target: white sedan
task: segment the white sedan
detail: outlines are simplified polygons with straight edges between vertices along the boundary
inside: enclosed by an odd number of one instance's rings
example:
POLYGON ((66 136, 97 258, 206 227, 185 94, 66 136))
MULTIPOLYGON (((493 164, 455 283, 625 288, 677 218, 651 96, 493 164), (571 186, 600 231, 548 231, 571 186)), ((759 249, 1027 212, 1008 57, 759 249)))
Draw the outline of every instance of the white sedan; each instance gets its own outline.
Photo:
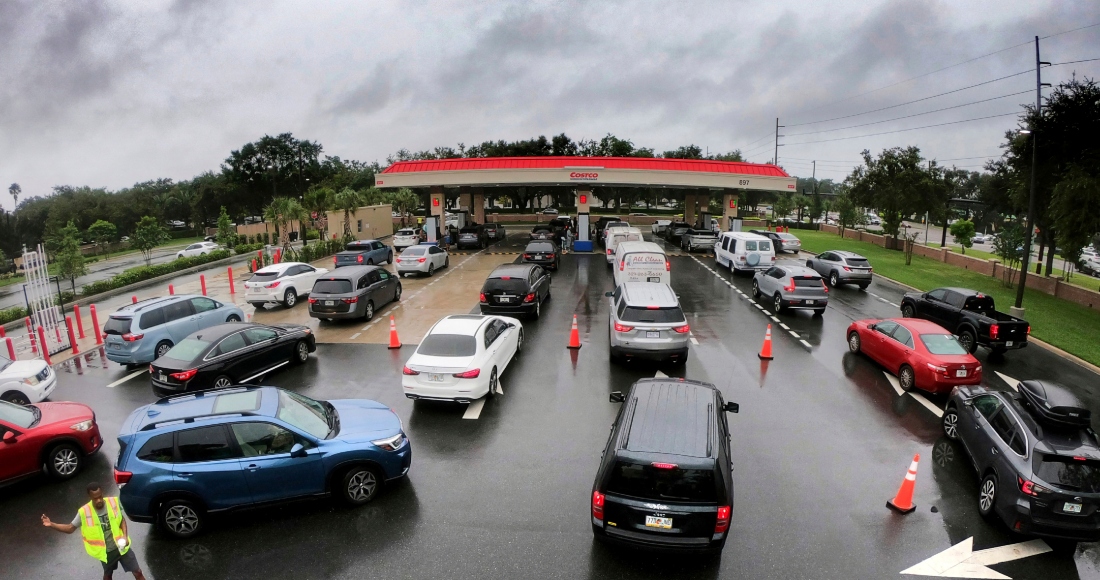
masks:
POLYGON ((297 262, 284 262, 258 269, 245 284, 247 301, 254 306, 258 307, 264 304, 280 303, 289 308, 294 306, 299 298, 309 294, 318 278, 329 272, 327 268, 317 268, 309 264, 297 262))
POLYGON ((56 375, 49 366, 41 359, 18 361, 14 361, 0 357, 0 400, 22 405, 37 403, 45 400, 56 386, 56 375))
POLYGON ((397 276, 407 276, 411 274, 426 274, 431 277, 439 269, 449 266, 449 256, 445 249, 433 244, 423 244, 406 248, 394 261, 397 276))
POLYGON ((190 257, 204 255, 220 249, 219 245, 215 242, 204 241, 204 242, 195 243, 188 246, 176 254, 177 259, 186 257, 190 257))
POLYGON ((519 320, 509 317, 490 315, 452 315, 439 320, 429 331, 403 368, 402 385, 406 398, 451 401, 466 403, 501 392, 498 379, 513 359, 521 352, 523 345, 523 327, 519 320))

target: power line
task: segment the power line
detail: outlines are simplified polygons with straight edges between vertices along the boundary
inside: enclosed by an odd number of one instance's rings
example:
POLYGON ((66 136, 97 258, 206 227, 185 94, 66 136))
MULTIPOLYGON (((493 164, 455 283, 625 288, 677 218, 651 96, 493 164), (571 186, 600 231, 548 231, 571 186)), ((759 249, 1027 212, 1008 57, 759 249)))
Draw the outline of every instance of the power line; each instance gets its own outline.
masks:
POLYGON ((834 138, 814 141, 794 143, 789 143, 786 145, 800 145, 827 142, 841 140, 848 140, 888 134, 900 132, 904 132, 921 129, 937 127, 962 123, 994 118, 1019 115, 1020 111, 1008 113, 961 120, 917 127, 856 136, 834 138))
POLYGON ((774 136, 773 135, 773 134, 770 130, 769 133, 760 138, 749 143, 745 146, 746 149, 750 148, 753 144, 758 142, 766 138, 774 136))
POLYGON ((804 161, 817 161, 819 164, 824 163, 862 163, 862 160, 855 161, 843 160, 831 160, 811 159, 807 158, 787 157, 785 155, 785 159, 790 159, 804 161))
POLYGON ((1001 152, 996 154, 988 155, 984 156, 966 157, 959 158, 939 159, 933 159, 936 161, 950 161, 961 160, 980 159, 984 159, 996 157, 1001 155, 1001 152))
POLYGON ((1000 96, 933 110, 884 120, 837 128, 820 130, 794 134, 786 134, 787 137, 808 135, 826 132, 837 131, 890 122, 954 109, 1019 95, 1032 92, 1030 90, 1026 90, 1018 92, 1000 96))
POLYGON ((1078 60, 1073 61, 1069 61, 1057 63, 1053 63, 1048 66, 1058 66, 1063 65, 1080 63, 1087 62, 1091 62, 1095 61, 1100 60, 1100 58, 1092 58, 1088 59, 1078 60))

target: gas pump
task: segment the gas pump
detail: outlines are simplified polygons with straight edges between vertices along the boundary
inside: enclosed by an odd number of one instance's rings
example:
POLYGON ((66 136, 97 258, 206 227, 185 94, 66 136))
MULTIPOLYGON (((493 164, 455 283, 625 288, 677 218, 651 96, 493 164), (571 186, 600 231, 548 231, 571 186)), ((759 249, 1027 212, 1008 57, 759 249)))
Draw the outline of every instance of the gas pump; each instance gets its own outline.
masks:
POLYGON ((576 238, 573 244, 573 251, 578 251, 591 252, 593 249, 593 243, 590 236, 590 222, 589 205, 590 191, 581 189, 577 193, 577 210, 578 208, 576 238))
POLYGON ((439 241, 438 233, 439 231, 439 222, 437 216, 430 216, 425 218, 424 227, 428 242, 435 243, 439 241))

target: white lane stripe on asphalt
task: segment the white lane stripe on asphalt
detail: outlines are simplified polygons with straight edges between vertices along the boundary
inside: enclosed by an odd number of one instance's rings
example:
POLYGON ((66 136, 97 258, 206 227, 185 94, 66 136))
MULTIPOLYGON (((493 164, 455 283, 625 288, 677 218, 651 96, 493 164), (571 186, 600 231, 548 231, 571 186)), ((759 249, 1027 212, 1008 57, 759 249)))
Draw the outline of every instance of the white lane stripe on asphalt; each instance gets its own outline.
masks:
POLYGON ((479 417, 485 404, 485 398, 481 398, 469 404, 464 414, 463 413, 462 419, 471 420, 477 420, 479 417))
POLYGON ((694 337, 692 337, 688 340, 690 340, 692 344, 697 345, 699 344, 699 341, 694 337))
POLYGON ((807 348, 812 349, 812 345, 805 340, 804 339, 800 339, 800 342, 807 348))
POLYGON ((769 317, 775 322, 779 322, 779 319, 775 316, 773 315, 769 317))
POLYGON ((1019 381, 1009 376, 1004 374, 997 371, 994 371, 996 375, 1000 378, 1009 386, 1018 391, 1018 383, 1019 381))
POLYGON ((797 339, 800 338, 800 335, 796 332, 792 330, 787 331, 789 332, 791 336, 797 339))
POLYGON ((944 412, 922 395, 913 391, 908 394, 919 402, 935 415, 941 419, 944 412))
POLYGON ((351 334, 350 340, 354 340, 358 338, 361 334, 362 333, 358 332, 352 335, 351 334))
POLYGON ((900 305, 897 304, 892 302, 887 302, 887 303, 896 308, 900 308, 900 305))
POLYGON ((887 372, 883 371, 884 374, 889 382, 896 392, 898 396, 902 396, 906 393, 900 386, 899 380, 893 375, 887 372))
POLYGON ((789 326, 783 323, 780 323, 780 327, 784 329, 785 330, 790 330, 789 326))
POLYGON ((135 372, 105 386, 108 388, 113 388, 135 377, 144 373, 148 372, 148 369, 145 369, 135 372))

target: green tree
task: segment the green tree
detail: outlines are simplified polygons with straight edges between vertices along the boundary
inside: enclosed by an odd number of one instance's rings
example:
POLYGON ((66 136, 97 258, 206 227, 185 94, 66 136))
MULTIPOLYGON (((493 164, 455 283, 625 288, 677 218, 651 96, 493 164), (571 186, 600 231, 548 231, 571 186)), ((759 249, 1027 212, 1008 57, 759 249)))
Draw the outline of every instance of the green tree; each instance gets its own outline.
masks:
POLYGON ((230 248, 236 245, 237 233, 230 219, 225 206, 221 206, 219 216, 217 222, 217 229, 216 238, 218 243, 225 247, 230 248))
POLYGON ((80 248, 81 233, 72 220, 58 232, 59 235, 53 261, 57 268, 58 276, 62 278, 69 279, 71 284, 75 286, 75 278, 88 273, 84 258, 80 248))
POLYGON ((328 232, 329 226, 327 218, 327 212, 333 208, 335 203, 335 192, 332 188, 325 186, 314 186, 308 191, 303 198, 303 205, 309 212, 316 212, 319 226, 321 239, 328 239, 328 232))
POLYGON ((919 148, 910 146, 905 148, 897 147, 885 150, 874 159, 868 150, 863 150, 864 165, 855 168, 846 180, 857 205, 877 209, 882 215, 884 233, 897 239, 902 221, 908 216, 938 209, 935 193, 935 185, 932 171, 920 165, 923 161, 919 148))
POLYGON ((88 228, 87 233, 90 238, 95 241, 100 248, 103 254, 109 255, 109 246, 117 240, 117 227, 112 223, 101 219, 96 221, 88 228))
POLYGON ((954 239, 954 241, 960 245, 964 254, 966 249, 972 246, 972 241, 975 231, 975 227, 973 222, 969 220, 956 220, 950 227, 950 232, 954 239))
POLYGON ((21 186, 17 183, 13 183, 9 186, 8 190, 13 199, 14 205, 13 207, 17 209, 18 207, 18 198, 22 191, 21 186))
POLYGON ((154 217, 146 215, 139 220, 130 236, 130 247, 140 250, 147 265, 149 265, 151 258, 151 251, 158 246, 169 239, 169 236, 158 220, 154 217))
POLYGON ((360 207, 364 205, 364 201, 362 192, 349 188, 345 188, 335 194, 334 203, 334 208, 343 212, 343 233, 346 238, 352 236, 351 229, 351 215, 360 207))
POLYGON ((786 217, 795 209, 795 203, 793 197, 787 193, 781 193, 772 205, 773 215, 773 219, 777 221, 786 217))
POLYGON ((845 229, 850 228, 862 223, 862 215, 858 210, 857 205, 849 194, 846 192, 837 196, 833 204, 834 209, 838 215, 838 220, 840 235, 844 234, 845 229))
MULTIPOLYGON (((420 198, 410 188, 401 188, 396 191, 392 192, 387 195, 387 201, 391 204, 393 211, 400 213, 402 226, 406 225, 407 216, 420 207, 420 198)), ((500 199, 497 203, 503 203, 500 199)))
POLYGON ((263 215, 265 220, 275 224, 279 234, 279 244, 283 249, 284 253, 290 249, 289 236, 289 224, 296 220, 301 223, 308 217, 308 213, 302 205, 296 199, 285 197, 276 197, 264 209, 263 215))
POLYGON ((1024 255, 1025 227, 1016 221, 1006 223, 993 242, 994 253, 1001 258, 1002 263, 1005 267, 1002 280, 1003 286, 1011 288, 1013 285, 1013 272, 1019 269, 1024 255))

